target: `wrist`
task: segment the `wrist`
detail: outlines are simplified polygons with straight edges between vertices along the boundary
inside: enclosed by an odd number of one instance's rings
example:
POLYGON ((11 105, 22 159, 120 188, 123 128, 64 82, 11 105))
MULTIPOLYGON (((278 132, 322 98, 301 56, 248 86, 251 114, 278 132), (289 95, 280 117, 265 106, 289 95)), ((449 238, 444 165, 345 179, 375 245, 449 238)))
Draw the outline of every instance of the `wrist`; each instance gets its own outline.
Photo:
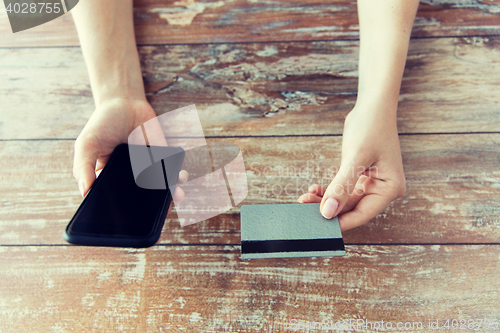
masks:
POLYGON ((124 84, 118 84, 116 85, 102 85, 99 89, 95 91, 93 90, 95 104, 96 108, 102 107, 103 105, 118 101, 143 102, 147 102, 144 92, 142 88, 124 84))
POLYGON ((378 114, 386 116, 396 116, 399 96, 399 93, 389 90, 372 90, 370 91, 359 91, 353 111, 360 113, 366 112, 378 114))
POLYGON ((107 110, 114 109, 118 108, 118 109, 122 110, 127 113, 144 110, 144 108, 152 108, 146 98, 133 98, 129 96, 114 96, 112 97, 110 96, 100 100, 98 104, 96 102, 96 111, 102 112, 107 112, 107 110))
POLYGON ((111 67, 104 70, 98 71, 93 76, 91 73, 91 83, 95 104, 98 106, 110 100, 116 99, 137 100, 142 100, 146 101, 144 86, 141 71, 139 65, 137 64, 124 63, 119 61, 111 62, 111 67))
POLYGON ((381 128, 387 126, 397 128, 397 101, 389 100, 383 97, 377 96, 365 96, 367 97, 362 99, 358 98, 355 105, 351 111, 347 116, 345 121, 347 125, 350 122, 356 122, 360 121, 364 123, 369 123, 374 128, 381 128))

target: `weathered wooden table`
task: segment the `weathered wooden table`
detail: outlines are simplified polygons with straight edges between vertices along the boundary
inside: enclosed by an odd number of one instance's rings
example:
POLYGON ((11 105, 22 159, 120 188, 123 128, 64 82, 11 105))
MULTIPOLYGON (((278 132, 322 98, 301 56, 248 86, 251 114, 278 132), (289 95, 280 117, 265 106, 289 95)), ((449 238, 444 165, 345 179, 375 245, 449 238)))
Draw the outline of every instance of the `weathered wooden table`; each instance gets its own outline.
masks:
MULTIPOLYGON (((81 201, 71 170, 74 141, 94 108, 86 70, 70 14, 29 31, 11 34, 4 8, 0 8, 0 332, 103 332, 107 331, 162 332, 279 332, 297 329, 314 333, 338 321, 357 324, 341 328, 345 331, 375 331, 380 322, 407 325, 408 331, 433 331, 428 322, 458 326, 466 322, 469 331, 499 331, 500 288, 500 1, 422 1, 414 27, 400 100, 398 120, 407 186, 406 195, 389 206, 385 212, 363 227, 344 233, 347 255, 341 258, 240 260, 239 209, 182 229, 173 213, 168 219, 158 245, 147 249, 100 248, 71 246, 62 239, 62 231, 81 201), (497 325, 488 329, 477 325, 484 319, 497 325)), ((355 1, 191 1, 165 2, 142 0, 135 3, 136 30, 149 99, 158 114, 196 103, 208 141, 232 141, 242 148, 250 189, 244 204, 294 202, 310 183, 333 179, 324 169, 339 164, 343 119, 355 102, 357 83, 358 31, 355 1)))

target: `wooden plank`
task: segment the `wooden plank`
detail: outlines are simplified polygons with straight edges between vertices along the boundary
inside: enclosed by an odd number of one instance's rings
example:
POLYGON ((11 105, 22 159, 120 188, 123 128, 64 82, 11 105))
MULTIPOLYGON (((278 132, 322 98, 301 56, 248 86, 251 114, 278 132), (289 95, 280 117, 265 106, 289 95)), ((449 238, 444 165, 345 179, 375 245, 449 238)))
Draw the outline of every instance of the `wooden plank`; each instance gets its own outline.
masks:
MULTIPOLYGON (((428 332, 437 331, 428 328, 429 321, 439 320, 440 326, 447 320, 485 319, 497 321, 495 327, 488 329, 475 327, 469 331, 498 331, 498 312, 500 280, 499 246, 347 246, 347 256, 339 258, 316 258, 241 260, 238 246, 159 246, 144 250, 107 248, 63 247, 0 247, 0 279, 0 329, 5 332, 43 332, 72 330, 80 332, 166 332, 184 330, 190 332, 289 332, 293 323, 352 320, 363 319, 372 322, 422 322, 424 329, 415 328, 409 331, 428 332)), ((347 327, 342 331, 373 332, 377 330, 361 326, 357 329, 347 327)), ((299 331, 315 332, 317 328, 299 331)))
MULTIPOLYGON (((134 2, 135 8, 134 12, 137 40, 140 45, 163 44, 250 42, 359 39, 356 2, 348 0, 329 1, 311 0, 277 1, 263 1, 241 0, 219 1, 211 0, 199 1, 189 0, 162 2, 154 0, 140 0, 134 2)), ((416 17, 412 37, 471 36, 500 35, 500 1, 496 0, 471 1, 467 0, 442 0, 438 1, 422 0, 416 17)), ((0 47, 39 46, 72 46, 79 45, 75 27, 69 14, 33 29, 13 34, 4 7, 0 5, 0 47)))
MULTIPOLYGON (((358 42, 315 42, 311 43, 281 43, 273 45, 261 44, 216 46, 208 52, 180 54, 173 47, 148 47, 142 49, 144 64, 144 75, 152 93, 149 99, 154 109, 160 112, 195 103, 200 114, 206 135, 224 136, 233 135, 255 136, 262 135, 342 134, 344 116, 353 108, 356 97, 358 42), (179 68, 177 59, 186 59, 186 63, 176 74, 164 69, 179 68), (151 56, 156 61, 148 61, 151 56)), ((400 133, 416 133, 498 131, 497 125, 500 121, 500 96, 497 92, 500 80, 500 38, 440 39, 411 41, 407 66, 402 84, 398 116, 398 126, 400 133)))
MULTIPOLYGON (((345 233, 344 240, 348 243, 474 243, 497 242, 500 237, 500 174, 498 170, 500 134, 478 134, 474 135, 444 135, 402 136, 401 143, 408 191, 404 197, 392 203, 385 212, 365 226, 345 233)), ((81 201, 76 183, 71 174, 73 147, 73 141, 10 141, 0 143, 0 191, 1 195, 0 226, 0 244, 64 244, 62 232, 81 201)), ((291 137, 283 138, 241 138, 228 140, 241 146, 246 167, 249 192, 243 204, 273 203, 293 203, 313 182, 329 184, 336 166, 340 163, 340 137, 291 137)), ((160 240, 161 243, 183 244, 240 244, 239 209, 235 209, 218 217, 190 226, 181 228, 174 214, 168 219, 160 240)))
MULTIPOLYGON (((310 42, 304 43, 241 44, 141 47, 143 72, 150 101, 157 112, 161 113, 196 103, 206 136, 240 136, 326 134, 341 134, 345 116, 353 106, 356 99, 358 42, 310 42)), ((412 41, 400 99, 398 119, 400 133, 424 133, 498 131, 500 119, 500 96, 497 92, 500 82, 500 37, 489 38, 429 39, 412 41)), ((2 108, 0 139, 53 138, 76 138, 90 116, 94 107, 85 66, 79 49, 0 49, 0 72, 3 78, 0 82, 0 97, 2 108)))

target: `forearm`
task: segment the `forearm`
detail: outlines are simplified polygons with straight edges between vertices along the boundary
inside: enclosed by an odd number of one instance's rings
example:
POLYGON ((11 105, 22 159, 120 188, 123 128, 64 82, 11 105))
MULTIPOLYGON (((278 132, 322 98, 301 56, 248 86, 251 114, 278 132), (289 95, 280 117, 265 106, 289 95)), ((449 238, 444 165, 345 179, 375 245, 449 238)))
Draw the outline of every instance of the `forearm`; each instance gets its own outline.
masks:
POLYGON ((395 114, 396 110, 403 73, 405 65, 411 31, 418 6, 419 0, 358 0, 358 11, 360 30, 360 45, 359 68, 358 95, 357 105, 363 105, 362 109, 371 108, 377 104, 383 103, 387 111, 395 114))
POLYGON ((132 0, 86 0, 80 2, 72 12, 77 29, 83 53, 88 70, 94 99, 97 106, 107 100, 115 98, 138 99, 145 99, 144 89, 134 33, 132 0))

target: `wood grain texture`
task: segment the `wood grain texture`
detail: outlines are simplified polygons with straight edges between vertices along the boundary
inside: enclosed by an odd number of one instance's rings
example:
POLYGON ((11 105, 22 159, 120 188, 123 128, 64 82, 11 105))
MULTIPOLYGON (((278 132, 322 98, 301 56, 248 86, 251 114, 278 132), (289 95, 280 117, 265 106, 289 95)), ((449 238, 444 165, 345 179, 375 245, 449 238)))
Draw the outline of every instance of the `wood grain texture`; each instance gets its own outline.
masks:
MULTIPOLYGON (((240 216, 238 208, 201 223, 181 228, 175 213, 169 216, 158 245, 145 249, 78 247, 65 244, 61 233, 82 200, 71 173, 74 141, 94 109, 86 68, 79 47, 76 31, 70 14, 26 32, 12 34, 4 7, 0 5, 0 302, 0 332, 290 332, 292 320, 305 325, 299 331, 318 332, 309 326, 325 321, 357 320, 423 323, 423 328, 413 326, 413 332, 438 332, 428 328, 428 320, 465 319, 499 320, 500 228, 500 94, 500 0, 421 0, 412 35, 400 100, 398 121, 407 185, 406 196, 390 204, 386 210, 366 226, 344 233, 347 255, 342 258, 240 260, 240 216)), ((339 163, 343 119, 355 103, 357 84, 358 30, 355 0, 322 1, 186 0, 175 1, 135 0, 134 14, 144 79, 149 99, 158 114, 195 103, 209 141, 232 141, 242 148, 250 191, 243 204, 294 202, 313 181, 328 184, 339 163)), ((346 327, 343 331, 374 332, 378 329, 346 327)), ((500 331, 498 323, 494 328, 476 328, 468 331, 500 331)))
MULTIPOLYGON (((177 1, 138 0, 134 2, 134 14, 138 44, 144 45, 159 44, 173 44, 245 42, 359 39, 356 1, 350 0, 327 1, 311 0, 275 1, 234 0, 218 1, 213 0, 205 1, 185 0, 177 1)), ((500 0, 422 0, 416 17, 412 37, 474 36, 495 35, 500 34, 500 0)), ((37 46, 74 46, 79 44, 75 28, 70 14, 30 30, 13 34, 4 7, 0 5, 0 47, 37 46)))
MULTIPOLYGON (((49 332, 53 331, 102 332, 175 332, 183 330, 190 332, 289 332, 292 319, 313 322, 365 319, 370 321, 423 322, 427 327, 429 320, 464 319, 500 319, 497 309, 500 299, 499 263, 500 251, 498 246, 464 246, 347 246, 347 256, 334 258, 261 259, 246 261, 240 260, 239 246, 157 246, 144 250, 108 248, 66 247, 0 247, 0 328, 4 332, 49 332)), ((377 330, 361 328, 357 330, 346 328, 348 332, 373 332, 377 330)), ((467 330, 485 332, 498 331, 498 323, 496 328, 467 330)), ((425 327, 412 332, 436 332, 425 327)), ((319 331, 302 329, 301 333, 319 331)))
MULTIPOLYGON (((345 233, 344 240, 348 243, 424 243, 497 243, 500 236, 500 174, 498 167, 500 160, 500 134, 478 134, 474 135, 441 135, 401 136, 401 144, 408 191, 404 197, 390 204, 384 212, 365 226, 345 233)), ((81 201, 72 172, 73 141, 12 141, 0 143, 0 244, 64 244, 62 232, 81 201)), ((249 192, 242 204, 275 203, 293 203, 313 183, 329 184, 340 161, 340 137, 289 137, 285 138, 242 138, 226 140, 237 144, 241 147, 246 168, 249 192)), ((182 229, 174 213, 168 218, 159 243, 184 244, 240 244, 239 209, 235 208, 227 213, 182 229)))
MULTIPOLYGON (((153 46, 140 48, 144 78, 150 101, 158 114, 196 103, 206 136, 242 136, 324 134, 342 134, 344 117, 354 105, 357 87, 358 42, 330 42, 202 45, 188 46, 153 46)), ((399 133, 425 133, 498 131, 500 120, 500 96, 497 89, 500 84, 500 37, 487 38, 426 39, 412 41, 401 92, 398 116, 399 133)), ((0 99, 2 103, 2 118, 0 122, 0 139, 53 138, 76 138, 94 109, 87 73, 80 50, 73 48, 44 49, 0 49, 0 99)))

